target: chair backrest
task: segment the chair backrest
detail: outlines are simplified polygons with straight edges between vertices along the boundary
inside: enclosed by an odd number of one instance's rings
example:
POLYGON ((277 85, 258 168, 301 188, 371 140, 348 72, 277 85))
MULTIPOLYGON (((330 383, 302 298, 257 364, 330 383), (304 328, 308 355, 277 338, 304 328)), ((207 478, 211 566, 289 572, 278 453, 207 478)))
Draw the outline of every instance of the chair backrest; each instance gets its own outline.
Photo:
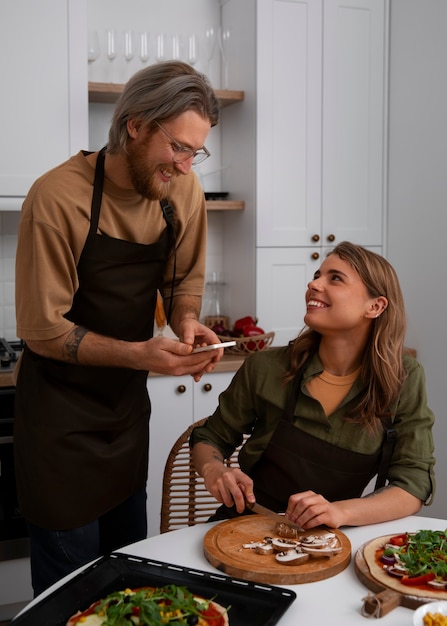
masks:
MULTIPOLYGON (((166 462, 163 479, 160 532, 164 533, 173 530, 205 522, 216 510, 221 505, 206 489, 203 478, 199 476, 193 465, 190 452, 189 441, 192 430, 206 422, 206 417, 192 424, 178 439, 173 446, 166 462)), ((230 467, 238 467, 238 455, 240 448, 248 437, 247 435, 240 446, 236 449, 230 458, 225 461, 226 465, 230 467)))

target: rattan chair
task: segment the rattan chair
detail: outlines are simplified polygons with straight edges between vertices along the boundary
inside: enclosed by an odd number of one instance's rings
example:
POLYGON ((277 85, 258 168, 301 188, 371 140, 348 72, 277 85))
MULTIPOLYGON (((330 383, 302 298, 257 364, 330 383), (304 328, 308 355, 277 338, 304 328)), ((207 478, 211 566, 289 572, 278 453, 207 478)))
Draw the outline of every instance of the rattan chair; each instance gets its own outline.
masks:
MULTIPOLYGON (((160 532, 164 533, 173 530, 206 522, 216 510, 221 505, 206 489, 203 478, 198 475, 192 463, 189 445, 189 440, 192 430, 205 422, 206 418, 194 423, 180 436, 173 446, 166 462, 163 479, 160 532)), ((225 463, 230 467, 238 466, 237 458, 241 445, 225 463)), ((248 436, 244 436, 245 441, 248 436)))

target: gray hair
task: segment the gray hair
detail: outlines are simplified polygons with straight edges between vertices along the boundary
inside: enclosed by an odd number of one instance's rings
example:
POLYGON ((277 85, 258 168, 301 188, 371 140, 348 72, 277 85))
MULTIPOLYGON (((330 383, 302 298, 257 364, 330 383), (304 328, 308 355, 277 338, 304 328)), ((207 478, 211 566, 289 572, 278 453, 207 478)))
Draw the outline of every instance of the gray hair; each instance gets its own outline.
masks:
POLYGON ((130 119, 139 119, 144 126, 150 126, 155 120, 162 121, 177 117, 183 113, 191 110, 196 112, 202 117, 209 120, 213 127, 219 122, 220 106, 213 89, 206 76, 198 72, 191 66, 185 63, 177 61, 169 61, 149 66, 139 71, 128 81, 116 104, 109 133, 108 152, 114 154, 125 151, 128 138, 127 123, 130 119))

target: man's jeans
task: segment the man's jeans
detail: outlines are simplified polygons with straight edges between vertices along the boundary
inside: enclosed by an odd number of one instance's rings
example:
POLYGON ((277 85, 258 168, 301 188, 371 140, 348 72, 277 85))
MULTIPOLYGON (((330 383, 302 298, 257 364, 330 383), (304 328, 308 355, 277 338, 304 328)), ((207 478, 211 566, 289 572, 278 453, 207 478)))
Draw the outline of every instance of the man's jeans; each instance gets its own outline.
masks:
POLYGON ((146 490, 142 490, 117 507, 93 522, 83 527, 67 530, 57 531, 42 529, 28 522, 31 550, 31 569, 32 583, 35 597, 54 583, 81 566, 99 557, 126 545, 147 538, 146 490))

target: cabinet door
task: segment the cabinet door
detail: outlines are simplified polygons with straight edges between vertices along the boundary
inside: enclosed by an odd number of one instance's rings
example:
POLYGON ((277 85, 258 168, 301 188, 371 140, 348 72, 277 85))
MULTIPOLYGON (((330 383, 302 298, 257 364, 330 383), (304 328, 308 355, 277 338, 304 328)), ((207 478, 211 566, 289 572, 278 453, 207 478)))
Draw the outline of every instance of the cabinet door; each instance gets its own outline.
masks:
POLYGON ((275 332, 274 346, 286 345, 290 340, 295 338, 304 324, 303 319, 305 312, 305 292, 309 281, 321 263, 321 248, 314 250, 310 248, 257 248, 257 306, 256 310, 260 325, 267 330, 275 332))
POLYGON ((257 229, 257 246, 312 246, 312 235, 321 233, 321 163, 322 37, 321 33, 322 7, 321 0, 258 0, 257 7, 257 229))
POLYGON ((163 472, 170 450, 180 435, 194 422, 212 414, 217 406, 219 395, 230 383, 235 372, 220 372, 206 375, 196 384, 190 376, 175 377, 171 376, 149 376, 147 385, 152 407, 150 427, 149 464, 147 493, 148 493, 147 509, 148 513, 148 536, 153 536, 160 533, 160 519, 163 472))
POLYGON ((347 239, 363 245, 381 245, 384 220, 386 144, 387 20, 388 0, 258 0, 257 127, 257 247, 321 246, 347 239))
POLYGON ((194 387, 194 421, 210 416, 215 410, 218 404, 218 398, 221 392, 225 390, 229 385, 234 375, 234 372, 219 372, 205 375, 202 378, 194 387))
POLYGON ((174 377, 168 376, 150 376, 147 385, 152 407, 150 423, 149 463, 147 493, 148 529, 148 536, 158 535, 160 531, 160 518, 163 472, 170 450, 177 439, 189 426, 193 421, 193 379, 189 376, 174 377))
POLYGON ((323 129, 322 133, 323 151, 322 204, 322 242, 327 245, 328 237, 334 237, 336 243, 346 239, 362 245, 377 246, 382 245, 385 196, 384 180, 386 143, 385 139, 386 89, 387 75, 385 54, 387 47, 387 18, 388 4, 386 0, 324 0, 323 42, 324 94, 323 105, 323 129))
MULTIPOLYGON (((0 196, 12 198, 24 197, 34 180, 44 172, 68 158, 71 152, 87 145, 87 114, 86 5, 85 0, 40 0, 34 3, 27 0, 2 0, 0 11, 0 82, 2 89, 0 104, 1 131, 3 149, 0 153, 0 196)), ((8 209, 13 202, 3 200, 0 209, 8 209)), ((21 207, 17 199, 14 208, 21 207)))

